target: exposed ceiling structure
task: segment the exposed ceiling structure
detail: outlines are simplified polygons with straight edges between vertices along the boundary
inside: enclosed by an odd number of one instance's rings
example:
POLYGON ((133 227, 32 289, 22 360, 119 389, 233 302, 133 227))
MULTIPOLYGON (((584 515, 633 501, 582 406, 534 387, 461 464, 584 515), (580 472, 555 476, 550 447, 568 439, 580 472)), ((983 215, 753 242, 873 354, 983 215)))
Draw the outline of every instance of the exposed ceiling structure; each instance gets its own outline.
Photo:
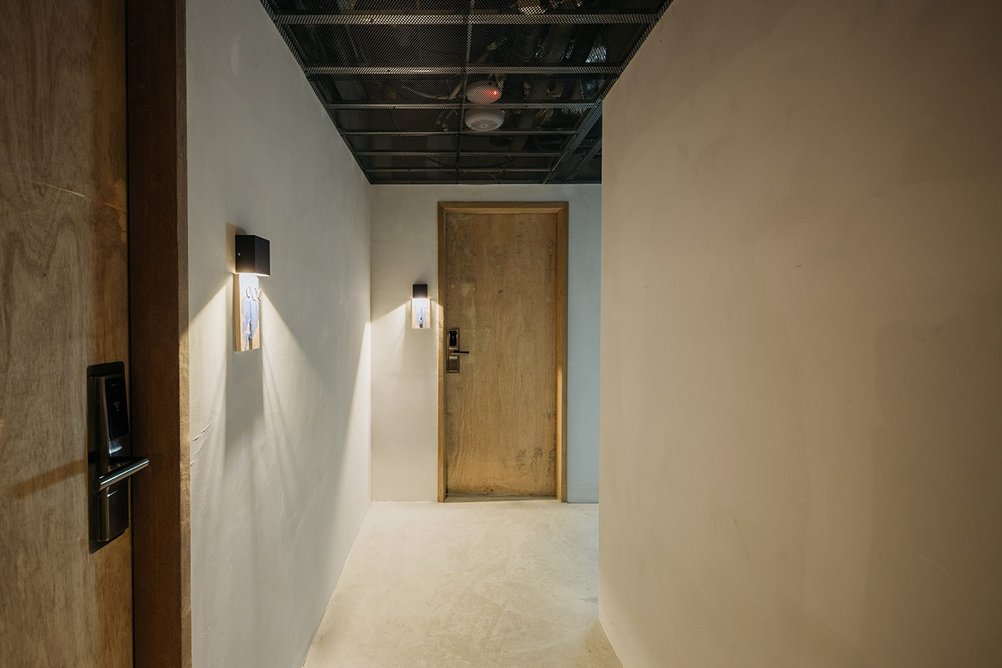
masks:
POLYGON ((371 183, 600 183, 602 100, 671 0, 261 0, 371 183))

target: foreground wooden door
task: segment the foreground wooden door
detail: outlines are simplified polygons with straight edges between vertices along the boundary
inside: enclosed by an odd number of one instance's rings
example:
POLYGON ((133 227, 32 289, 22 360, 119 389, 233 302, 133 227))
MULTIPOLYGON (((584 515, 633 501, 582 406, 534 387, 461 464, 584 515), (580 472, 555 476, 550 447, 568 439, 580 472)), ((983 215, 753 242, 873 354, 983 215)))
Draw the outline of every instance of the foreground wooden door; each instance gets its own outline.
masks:
POLYGON ((93 554, 89 553, 87 451, 87 365, 128 358, 124 2, 111 0, 35 0, 22 2, 4 1, 0 30, 0 230, 0 588, 0 666, 128 666, 132 664, 132 627, 131 532, 93 554))
POLYGON ((519 204, 511 205, 442 204, 440 211, 441 300, 443 307, 444 450, 443 495, 469 495, 563 497, 563 377, 565 329, 566 205, 519 204), (449 350, 450 329, 459 331, 458 349, 449 350))

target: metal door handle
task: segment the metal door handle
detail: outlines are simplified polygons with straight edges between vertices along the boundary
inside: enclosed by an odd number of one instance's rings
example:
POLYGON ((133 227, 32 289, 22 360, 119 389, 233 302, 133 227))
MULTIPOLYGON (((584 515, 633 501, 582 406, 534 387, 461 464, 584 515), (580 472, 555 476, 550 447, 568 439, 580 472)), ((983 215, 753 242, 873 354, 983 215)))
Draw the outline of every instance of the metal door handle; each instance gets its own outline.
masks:
POLYGON ((112 458, 111 465, 120 465, 104 475, 97 477, 96 482, 96 491, 100 492, 128 478, 149 466, 151 461, 147 458, 112 458))
POLYGON ((458 354, 469 355, 470 351, 455 349, 450 349, 448 354, 453 355, 460 355, 458 354))

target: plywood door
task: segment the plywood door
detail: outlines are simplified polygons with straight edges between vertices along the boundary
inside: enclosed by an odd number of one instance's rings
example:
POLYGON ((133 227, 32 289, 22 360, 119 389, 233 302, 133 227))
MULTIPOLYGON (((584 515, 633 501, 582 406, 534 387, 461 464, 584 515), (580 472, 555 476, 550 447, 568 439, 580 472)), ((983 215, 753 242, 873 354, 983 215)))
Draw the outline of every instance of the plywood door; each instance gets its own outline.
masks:
POLYGON ((128 666, 132 664, 131 539, 129 533, 92 555, 88 547, 86 369, 90 363, 127 359, 126 167, 124 2, 109 0, 5 1, 0 31, 0 115, 0 490, 0 666, 128 666))
POLYGON ((444 255, 444 329, 459 328, 461 347, 470 353, 460 359, 460 373, 445 373, 445 477, 447 494, 504 495, 554 497, 557 493, 559 411, 558 378, 561 291, 558 279, 561 245, 561 210, 447 209, 443 211, 441 251, 444 255))

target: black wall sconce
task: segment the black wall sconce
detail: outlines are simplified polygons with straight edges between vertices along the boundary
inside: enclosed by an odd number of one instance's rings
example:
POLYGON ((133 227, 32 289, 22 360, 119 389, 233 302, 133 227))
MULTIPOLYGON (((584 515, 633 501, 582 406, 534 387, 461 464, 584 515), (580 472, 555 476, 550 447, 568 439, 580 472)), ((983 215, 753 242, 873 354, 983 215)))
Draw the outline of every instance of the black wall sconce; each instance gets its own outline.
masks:
POLYGON ((261 319, 262 293, 259 283, 259 276, 270 276, 270 240, 252 235, 235 235, 234 316, 235 350, 241 352, 261 348, 261 319))
POLYGON ((261 276, 270 276, 270 240, 253 235, 235 235, 235 265, 236 273, 241 274, 246 273, 261 276))
POLYGON ((430 303, 427 284, 413 284, 412 289, 411 312, 411 327, 414 329, 426 329, 430 328, 430 315, 431 317, 430 303))

